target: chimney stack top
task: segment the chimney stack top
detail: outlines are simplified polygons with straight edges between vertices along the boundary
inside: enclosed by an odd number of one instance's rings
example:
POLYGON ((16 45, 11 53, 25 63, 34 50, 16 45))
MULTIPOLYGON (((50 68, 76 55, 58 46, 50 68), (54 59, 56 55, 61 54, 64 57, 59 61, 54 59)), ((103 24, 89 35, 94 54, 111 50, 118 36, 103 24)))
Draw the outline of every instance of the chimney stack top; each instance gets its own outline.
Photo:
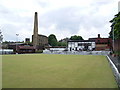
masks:
POLYGON ((100 38, 100 34, 98 34, 98 38, 100 38))
POLYGON ((37 12, 34 13, 37 14, 37 12))

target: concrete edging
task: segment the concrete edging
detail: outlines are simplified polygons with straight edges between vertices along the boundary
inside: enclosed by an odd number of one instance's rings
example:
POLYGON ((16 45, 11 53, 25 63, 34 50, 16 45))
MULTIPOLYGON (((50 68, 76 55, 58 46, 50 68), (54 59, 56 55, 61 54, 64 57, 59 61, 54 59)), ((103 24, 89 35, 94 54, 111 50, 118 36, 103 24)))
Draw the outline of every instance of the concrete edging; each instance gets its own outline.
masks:
POLYGON ((114 74, 116 80, 119 87, 120 87, 120 74, 117 68, 111 60, 107 54, 107 58, 110 64, 114 74))

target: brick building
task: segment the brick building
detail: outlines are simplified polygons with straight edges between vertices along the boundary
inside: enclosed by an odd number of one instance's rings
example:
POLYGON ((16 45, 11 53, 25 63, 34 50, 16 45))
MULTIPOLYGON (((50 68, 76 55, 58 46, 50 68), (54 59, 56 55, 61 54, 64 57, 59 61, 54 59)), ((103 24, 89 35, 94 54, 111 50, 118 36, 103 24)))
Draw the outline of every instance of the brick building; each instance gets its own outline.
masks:
POLYGON ((8 47, 8 49, 13 49, 13 52, 16 53, 21 53, 19 54, 24 53, 34 53, 35 51, 35 47, 34 46, 30 44, 20 43, 12 43, 14 44, 9 44, 8 47))
POLYGON ((99 33, 97 38, 89 38, 89 40, 94 40, 96 44, 96 46, 95 50, 112 50, 112 39, 110 38, 101 38, 100 35, 99 33))

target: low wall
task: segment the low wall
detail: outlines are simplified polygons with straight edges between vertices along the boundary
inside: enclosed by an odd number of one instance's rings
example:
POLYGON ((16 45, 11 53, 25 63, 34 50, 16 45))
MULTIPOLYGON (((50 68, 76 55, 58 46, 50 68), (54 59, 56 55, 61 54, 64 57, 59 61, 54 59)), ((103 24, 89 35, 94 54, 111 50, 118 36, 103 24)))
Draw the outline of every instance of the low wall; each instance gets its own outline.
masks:
POLYGON ((0 49, 0 55, 5 54, 14 54, 13 50, 11 49, 0 49))
POLYGON ((120 88, 120 73, 119 73, 118 69, 109 57, 108 55, 107 57, 109 62, 113 72, 118 85, 120 88))
POLYGON ((55 51, 51 50, 53 51, 47 50, 43 50, 43 54, 62 54, 75 55, 107 55, 111 52, 109 51, 55 51))

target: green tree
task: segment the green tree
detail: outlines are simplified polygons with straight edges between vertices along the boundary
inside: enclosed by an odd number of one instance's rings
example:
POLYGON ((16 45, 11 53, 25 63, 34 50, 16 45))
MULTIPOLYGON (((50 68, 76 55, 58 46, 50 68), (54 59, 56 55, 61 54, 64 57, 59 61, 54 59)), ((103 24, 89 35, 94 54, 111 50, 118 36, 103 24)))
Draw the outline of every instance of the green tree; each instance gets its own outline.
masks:
POLYGON ((73 35, 75 36, 71 36, 70 39, 71 40, 84 40, 81 36, 73 35))
POLYGON ((112 23, 111 28, 111 30, 109 34, 110 36, 108 37, 113 38, 113 32, 114 34, 114 39, 116 39, 120 38, 120 11, 119 13, 114 16, 114 18, 109 22, 112 23))
POLYGON ((50 34, 48 37, 48 43, 52 46, 57 46, 57 39, 55 35, 54 34, 50 34))
POLYGON ((67 42, 57 42, 57 46, 67 46, 67 42))

